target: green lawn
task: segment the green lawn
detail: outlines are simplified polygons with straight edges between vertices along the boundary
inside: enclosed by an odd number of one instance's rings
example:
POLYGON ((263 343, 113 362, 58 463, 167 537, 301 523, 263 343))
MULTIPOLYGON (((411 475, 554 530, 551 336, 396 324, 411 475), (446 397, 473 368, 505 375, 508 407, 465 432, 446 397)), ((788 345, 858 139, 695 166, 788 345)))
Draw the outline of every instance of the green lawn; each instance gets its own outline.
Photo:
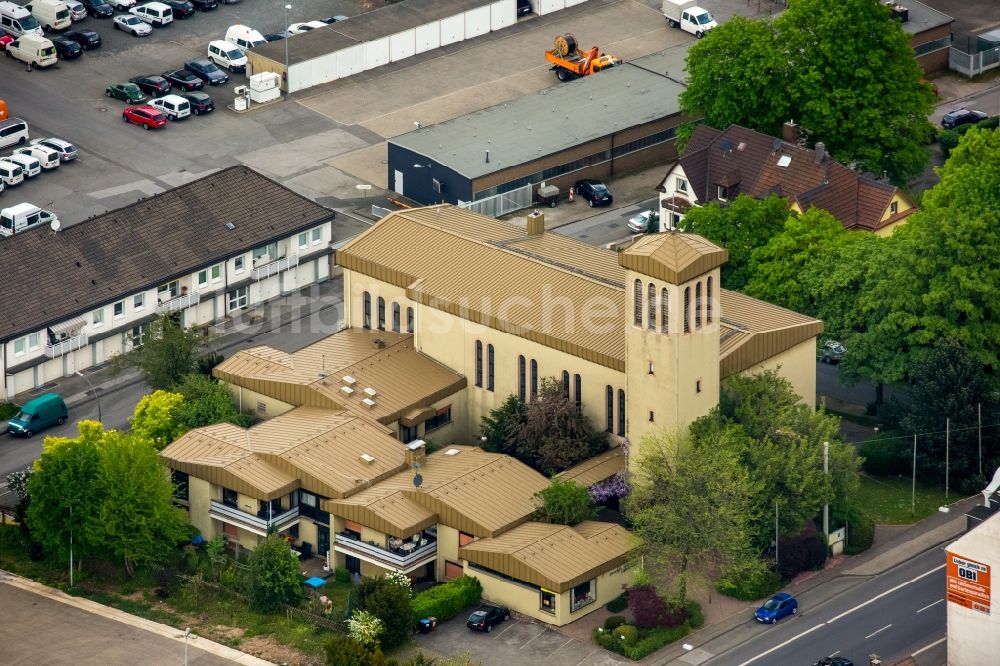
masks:
MULTIPOLYGON (((915 512, 911 512, 911 482, 910 478, 888 477, 875 477, 862 474, 857 495, 857 504, 865 510, 877 524, 910 524, 922 519, 935 512, 941 506, 947 503, 943 489, 916 484, 915 512)), ((954 494, 952 499, 959 499, 954 494)))

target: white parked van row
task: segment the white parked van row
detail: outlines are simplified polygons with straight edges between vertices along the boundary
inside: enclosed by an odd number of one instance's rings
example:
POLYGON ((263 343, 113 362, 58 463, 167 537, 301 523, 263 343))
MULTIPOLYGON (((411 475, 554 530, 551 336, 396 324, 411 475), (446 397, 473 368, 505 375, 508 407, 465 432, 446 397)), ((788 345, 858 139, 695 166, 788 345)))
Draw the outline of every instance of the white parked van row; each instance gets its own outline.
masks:
POLYGON ((38 160, 31 156, 18 153, 15 153, 3 159, 13 162, 21 166, 24 175, 27 180, 41 174, 41 164, 38 160))
POLYGON ((14 155, 25 155, 36 159, 43 170, 51 170, 60 166, 61 158, 59 152, 47 146, 35 143, 31 145, 16 149, 14 155))
POLYGON ((70 11, 66 4, 58 0, 34 0, 24 5, 24 9, 29 10, 46 31, 58 31, 68 29, 72 22, 70 11))
POLYGON ((40 208, 30 203, 22 203, 15 206, 0 210, 0 236, 9 236, 36 227, 47 225, 51 227, 54 223, 58 224, 58 217, 51 212, 40 208))
POLYGON ((28 142, 29 136, 29 132, 27 122, 20 118, 13 117, 0 122, 0 148, 4 148, 13 145, 22 145, 28 142))
POLYGON ((700 40, 710 29, 718 26, 710 12, 697 5, 696 0, 663 0, 661 10, 671 28, 679 28, 694 35, 700 40))
POLYGON ((22 167, 16 163, 6 159, 0 159, 0 182, 7 187, 18 185, 24 180, 24 175, 22 167))
POLYGON ((15 37, 27 34, 43 35, 43 30, 37 19, 27 9, 9 1, 2 1, 0 5, 0 27, 15 37))
POLYGON ((23 34, 7 45, 6 50, 7 56, 21 61, 34 67, 44 68, 56 64, 57 57, 54 45, 49 39, 33 34, 23 34))

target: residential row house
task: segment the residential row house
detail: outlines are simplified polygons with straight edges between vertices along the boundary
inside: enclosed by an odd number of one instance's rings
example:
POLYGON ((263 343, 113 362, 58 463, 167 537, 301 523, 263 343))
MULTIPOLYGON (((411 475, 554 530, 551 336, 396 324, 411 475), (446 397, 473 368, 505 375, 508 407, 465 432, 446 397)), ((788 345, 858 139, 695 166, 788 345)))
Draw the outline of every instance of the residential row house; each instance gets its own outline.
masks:
POLYGON ((334 213, 248 168, 238 165, 59 230, 37 229, 0 241, 0 258, 8 273, 8 287, 0 291, 0 306, 6 314, 0 325, 0 361, 4 374, 2 399, 99 365, 139 344, 157 315, 173 313, 184 326, 229 322, 245 316, 252 308, 271 299, 330 278, 334 213))

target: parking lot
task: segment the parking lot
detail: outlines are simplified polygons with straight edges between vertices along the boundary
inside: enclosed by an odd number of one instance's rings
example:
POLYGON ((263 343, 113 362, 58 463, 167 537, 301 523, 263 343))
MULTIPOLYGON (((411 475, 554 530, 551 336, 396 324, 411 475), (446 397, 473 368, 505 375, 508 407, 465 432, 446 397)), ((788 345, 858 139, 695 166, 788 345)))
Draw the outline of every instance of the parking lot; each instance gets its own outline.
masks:
POLYGON ((571 638, 540 624, 513 619, 498 626, 490 633, 474 632, 466 628, 464 615, 439 625, 436 630, 429 634, 416 636, 416 642, 419 647, 440 655, 457 655, 468 652, 474 661, 484 666, 512 666, 516 664, 544 664, 548 666, 624 666, 628 660, 589 643, 571 638))

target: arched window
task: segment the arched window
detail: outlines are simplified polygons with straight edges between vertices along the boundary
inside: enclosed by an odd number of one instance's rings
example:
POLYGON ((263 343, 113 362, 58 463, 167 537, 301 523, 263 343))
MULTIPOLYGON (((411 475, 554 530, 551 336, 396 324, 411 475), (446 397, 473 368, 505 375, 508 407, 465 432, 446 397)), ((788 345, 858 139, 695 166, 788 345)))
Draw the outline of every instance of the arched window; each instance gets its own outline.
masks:
POLYGON ((702 284, 700 281, 696 283, 695 292, 695 329, 701 329, 702 325, 702 284))
POLYGON ((536 359, 532 359, 530 363, 530 395, 532 400, 537 399, 538 393, 538 367, 536 359))
POLYGON ((611 385, 606 385, 606 431, 612 433, 614 429, 614 390, 611 385))
POLYGON ((648 327, 651 331, 656 329, 656 286, 651 282, 648 286, 648 327))
POLYGON ((570 374, 565 369, 562 373, 562 377, 563 397, 568 400, 570 395, 570 374))
POLYGON ((367 329, 371 329, 371 298, 370 293, 366 291, 363 294, 363 328, 367 329))
POLYGON ((385 331, 385 301, 383 297, 378 297, 377 302, 378 329, 385 331))
POLYGON ((642 314, 642 309, 643 289, 641 280, 636 279, 634 283, 634 325, 638 326, 642 326, 643 321, 642 314))
POLYGON ((475 344, 475 386, 482 387, 483 375, 483 343, 478 339, 475 344))
POLYGON ((665 334, 669 332, 669 314, 668 291, 666 288, 662 288, 661 291, 660 307, 661 325, 661 332, 665 334))
POLYGON ((625 411, 626 407, 625 398, 625 391, 619 388, 618 393, 618 425, 617 434, 620 436, 625 436, 625 426, 626 422, 625 411))
POLYGON ((399 304, 394 302, 392 305, 392 330, 395 332, 400 332, 401 322, 401 309, 399 304))
POLYGON ((574 378, 574 393, 575 403, 578 408, 582 406, 582 382, 581 375, 575 373, 574 378))
POLYGON ((690 333, 690 287, 685 287, 684 293, 683 316, 683 333, 690 333))
POLYGON ((707 279, 706 288, 706 323, 712 323, 713 317, 713 277, 710 275, 707 279))
POLYGON ((487 348, 487 390, 494 391, 494 348, 492 344, 489 344, 487 348))
POLYGON ((522 402, 525 401, 526 395, 526 363, 524 355, 518 355, 518 397, 522 402))
POLYGON ((407 307, 407 333, 414 333, 414 309, 411 307, 407 307))

